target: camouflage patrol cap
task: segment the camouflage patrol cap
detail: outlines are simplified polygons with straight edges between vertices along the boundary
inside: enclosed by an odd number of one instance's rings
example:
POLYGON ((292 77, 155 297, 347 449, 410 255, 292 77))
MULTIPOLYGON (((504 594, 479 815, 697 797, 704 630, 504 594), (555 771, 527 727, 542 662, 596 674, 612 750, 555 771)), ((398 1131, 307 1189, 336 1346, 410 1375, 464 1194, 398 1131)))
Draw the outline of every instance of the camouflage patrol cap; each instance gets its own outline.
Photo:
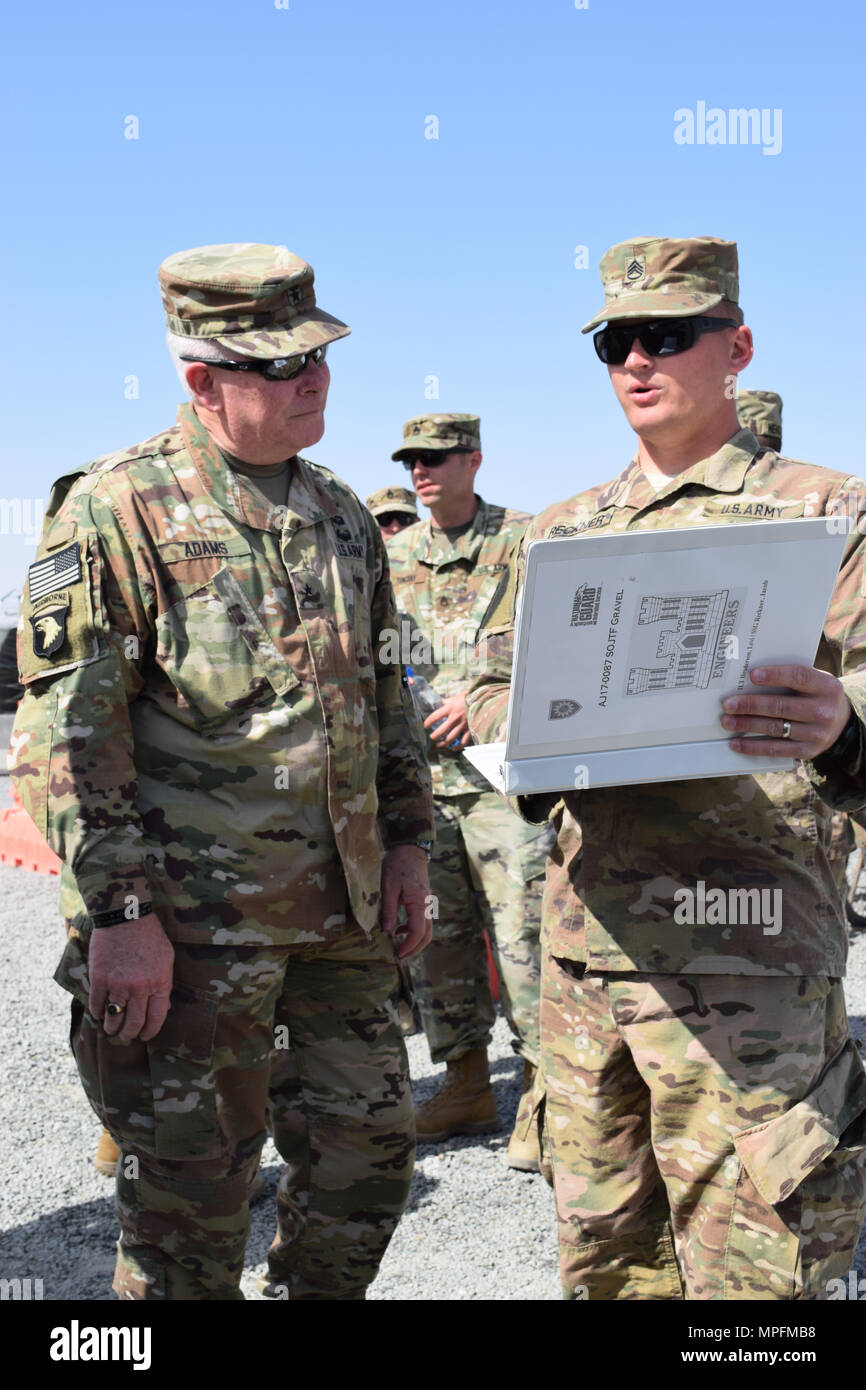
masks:
POLYGON ((400 460, 408 454, 423 450, 439 450, 446 452, 460 449, 481 450, 480 429, 480 417, 468 414, 451 413, 424 415, 410 419, 403 425, 403 443, 391 456, 393 460, 400 460))
POLYGON ((749 429, 758 437, 771 439, 781 447, 782 433, 782 399, 776 392, 765 390, 745 390, 739 392, 736 398, 737 412, 741 425, 749 429))
POLYGON ((370 512, 375 516, 391 512, 403 512, 412 515, 415 519, 419 519, 417 509, 415 492, 399 486, 390 486, 375 491, 367 497, 365 504, 370 512))
POLYGON ((211 339, 243 356, 270 358, 298 355, 350 334, 350 327, 316 306, 313 268, 285 247, 251 243, 226 243, 196 248, 171 255, 160 266, 159 279, 169 332, 182 337, 211 339))
POLYGON ((587 333, 604 322, 622 319, 696 315, 724 302, 734 312, 730 315, 742 323, 743 317, 738 305, 738 264, 736 243, 710 237, 679 239, 643 237, 618 244, 605 252, 599 265, 605 294, 605 306, 593 316, 581 331, 587 333))

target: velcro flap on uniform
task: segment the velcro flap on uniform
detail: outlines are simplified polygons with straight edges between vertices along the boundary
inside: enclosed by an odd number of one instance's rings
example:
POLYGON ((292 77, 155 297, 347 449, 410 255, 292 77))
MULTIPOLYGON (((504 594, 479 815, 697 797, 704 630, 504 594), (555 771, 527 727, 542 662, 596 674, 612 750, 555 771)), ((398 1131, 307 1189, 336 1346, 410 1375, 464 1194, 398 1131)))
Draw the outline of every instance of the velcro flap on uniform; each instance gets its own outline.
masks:
POLYGON ((283 695, 300 684, 299 679, 286 660, 279 652, 258 615, 252 603, 239 582, 229 570, 222 569, 213 576, 211 583, 223 603, 230 618, 275 692, 279 695, 283 695))
POLYGON ((774 1205, 788 1197, 811 1172, 832 1153, 848 1126, 866 1110, 866 1072, 854 1043, 850 1039, 826 1066, 814 1088, 805 1098, 785 1113, 766 1123, 745 1131, 734 1137, 735 1148, 756 1189, 768 1204, 774 1205))
POLYGON ((721 498, 716 498, 707 501, 703 509, 703 515, 724 517, 732 519, 761 520, 772 520, 796 518, 804 515, 805 505, 804 501, 791 500, 769 496, 754 496, 742 494, 721 498))
POLYGON ((76 522, 52 522, 46 550, 55 551, 59 546, 66 545, 74 539, 78 530, 76 522))
POLYGON ((212 557, 218 559, 250 555, 250 547, 243 537, 229 534, 225 536, 208 538, 200 536, 161 542, 157 547, 160 558, 166 565, 197 559, 212 557))

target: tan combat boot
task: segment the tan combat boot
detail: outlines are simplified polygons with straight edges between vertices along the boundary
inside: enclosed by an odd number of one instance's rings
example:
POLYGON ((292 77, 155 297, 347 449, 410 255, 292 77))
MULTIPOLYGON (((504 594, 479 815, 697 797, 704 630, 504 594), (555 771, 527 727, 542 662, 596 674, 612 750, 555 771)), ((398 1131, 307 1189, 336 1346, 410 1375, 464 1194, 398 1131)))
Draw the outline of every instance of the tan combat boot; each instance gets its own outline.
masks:
POLYGON ((465 1054, 457 1060, 447 1062, 447 1073, 443 1084, 433 1097, 416 1110, 416 1129, 419 1142, 439 1142, 458 1134, 476 1134, 494 1131, 500 1127, 493 1089, 490 1082, 486 1048, 477 1048, 465 1054))
POLYGON ((93 1162, 94 1167, 102 1174, 107 1177, 114 1177, 116 1173, 117 1162, 119 1157, 119 1148, 107 1130, 103 1127, 93 1162))
POLYGON ((508 1166, 522 1171, 541 1172, 541 1157, 536 1119, 536 1111, 540 1097, 536 1097, 536 1067, 524 1058, 524 1070, 523 1087, 512 1134, 508 1143, 507 1154, 508 1166))

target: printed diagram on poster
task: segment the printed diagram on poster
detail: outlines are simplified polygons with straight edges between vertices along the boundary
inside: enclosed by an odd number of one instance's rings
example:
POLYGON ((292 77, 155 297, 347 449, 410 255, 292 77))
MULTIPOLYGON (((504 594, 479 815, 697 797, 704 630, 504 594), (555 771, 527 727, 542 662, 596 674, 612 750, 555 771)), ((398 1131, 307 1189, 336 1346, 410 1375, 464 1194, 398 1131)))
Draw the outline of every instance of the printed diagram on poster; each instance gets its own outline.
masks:
POLYGON ((526 573, 515 637, 515 655, 505 743, 468 748, 464 753, 496 785, 507 792, 553 790, 775 770, 789 764, 732 752, 719 719, 721 698, 751 687, 748 670, 757 664, 813 663, 844 546, 844 536, 819 518, 723 524, 663 531, 594 535, 533 542, 528 548, 526 573))
POLYGON ((725 589, 703 594, 648 594, 640 597, 629 653, 626 694, 632 696, 672 689, 705 688, 715 680, 721 685, 729 671, 728 662, 738 640, 738 620, 744 609, 746 590, 725 589))

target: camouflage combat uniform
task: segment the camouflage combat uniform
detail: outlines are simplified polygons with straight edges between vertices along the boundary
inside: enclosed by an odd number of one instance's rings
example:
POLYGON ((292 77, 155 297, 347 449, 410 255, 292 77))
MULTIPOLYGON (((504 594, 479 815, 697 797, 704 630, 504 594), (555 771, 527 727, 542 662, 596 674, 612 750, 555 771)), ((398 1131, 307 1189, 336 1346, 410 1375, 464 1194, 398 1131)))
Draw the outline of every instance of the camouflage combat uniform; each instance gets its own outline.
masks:
MULTIPOLYGON (((781 454, 782 448, 782 424, 783 402, 781 396, 771 390, 739 390, 736 399, 738 417, 742 426, 751 430, 760 445, 781 454)), ((833 865, 838 888, 844 899, 848 896, 847 871, 848 858, 856 843, 862 841, 863 832, 856 818, 834 810, 831 820, 831 836, 827 855, 833 865)))
MULTIPOLYGON (((840 675, 858 721, 856 747, 843 764, 824 758, 777 773, 614 787, 562 793, 567 811, 546 885, 541 1018, 547 1137, 554 1167, 563 1289, 568 1298, 781 1299, 826 1297, 827 1281, 849 1267, 866 1207, 866 1073, 848 1029, 840 977, 845 973, 846 936, 828 851, 831 807, 853 811, 866 801, 864 552, 861 534, 851 531, 815 665, 840 675), (782 929, 769 935, 749 923, 682 926, 675 916, 675 892, 703 881, 721 889, 767 887, 782 890, 782 929)), ((865 485, 850 476, 779 457, 741 429, 719 450, 654 490, 635 460, 610 485, 548 508, 529 525, 507 589, 486 625, 487 667, 467 697, 471 729, 484 742, 502 737, 511 674, 515 596, 522 580, 525 547, 532 539, 699 525, 738 524, 836 512, 859 518, 866 507, 865 485)), ((661 242, 680 263, 680 279, 665 312, 693 313, 737 295, 735 269, 727 296, 681 274, 698 243, 661 242), (674 297, 693 289, 688 309, 674 297)), ((630 295, 627 279, 651 274, 652 243, 627 246, 615 293, 630 295)), ((550 815, 559 793, 519 798, 518 807, 531 823, 550 815)), ((657 298, 650 293, 632 310, 650 318, 657 298)))
MULTIPOLYGON (((849 1266, 866 1202, 866 1075, 848 1031, 840 981, 847 953, 839 899, 828 857, 831 803, 855 806, 866 789, 858 766, 833 778, 799 763, 793 772, 565 792, 565 806, 581 827, 582 848, 573 822, 554 853, 546 892, 542 997, 542 1065, 547 1089, 546 1128, 555 1167, 563 1285, 573 1297, 680 1297, 680 1272, 689 1298, 817 1297, 826 1280, 849 1266), (779 935, 764 935, 759 925, 682 927, 674 921, 674 891, 703 879, 715 887, 770 886, 783 890, 784 921, 779 935)), ((588 518, 583 497, 548 508, 529 527, 525 539, 707 524, 748 524, 750 519, 822 514, 844 504, 849 491, 864 505, 864 485, 843 475, 761 452, 749 431, 742 431, 714 455, 654 492, 635 462, 601 494, 588 518)), ((823 669, 853 673, 863 662, 862 539, 850 539, 817 661, 823 669)), ((494 621, 487 633, 487 670, 469 697, 472 732, 489 741, 502 729, 511 663, 512 623, 494 621)), ((861 719, 866 712, 866 681, 849 673, 844 686, 861 719)), ((536 822, 558 797, 554 794, 520 800, 523 813, 536 822)))
MULTIPOLYGON (((433 1062, 453 1061, 474 1048, 486 1046, 495 1016, 483 932, 486 928, 500 981, 502 1005, 513 1033, 513 1048, 533 1065, 537 1063, 540 905, 544 871, 552 837, 547 827, 528 827, 507 808, 483 776, 457 751, 429 743, 436 825, 436 842, 430 869, 431 890, 438 901, 431 944, 409 963, 417 999, 433 1062)), ((401 633, 405 661, 445 699, 466 690, 478 668, 474 658, 475 635, 529 516, 479 500, 471 528, 452 542, 427 520, 389 539, 388 550, 397 605, 405 626, 401 633)))
POLYGON ((395 1016, 399 985, 392 940, 378 926, 382 847, 429 838, 433 822, 422 732, 399 667, 379 661, 376 636, 396 618, 379 529, 348 487, 327 470, 294 458, 285 508, 275 509, 246 477, 231 470, 189 404, 173 429, 65 477, 55 485, 19 628, 19 660, 27 692, 13 731, 16 787, 38 827, 63 860, 61 908, 75 927, 55 977, 73 996, 72 1042, 85 1089, 99 1117, 121 1144, 117 1204, 122 1228, 114 1289, 124 1298, 237 1299, 248 1225, 246 1191, 264 1139, 270 1050, 286 1054, 274 1138, 288 1164, 281 1175, 271 1274, 293 1298, 363 1298, 408 1196, 414 1156, 413 1112, 406 1054, 395 1016), (172 1007, 160 1032, 148 1043, 109 1038, 88 1011, 88 940, 107 915, 142 916, 151 905, 176 951, 172 1007))

